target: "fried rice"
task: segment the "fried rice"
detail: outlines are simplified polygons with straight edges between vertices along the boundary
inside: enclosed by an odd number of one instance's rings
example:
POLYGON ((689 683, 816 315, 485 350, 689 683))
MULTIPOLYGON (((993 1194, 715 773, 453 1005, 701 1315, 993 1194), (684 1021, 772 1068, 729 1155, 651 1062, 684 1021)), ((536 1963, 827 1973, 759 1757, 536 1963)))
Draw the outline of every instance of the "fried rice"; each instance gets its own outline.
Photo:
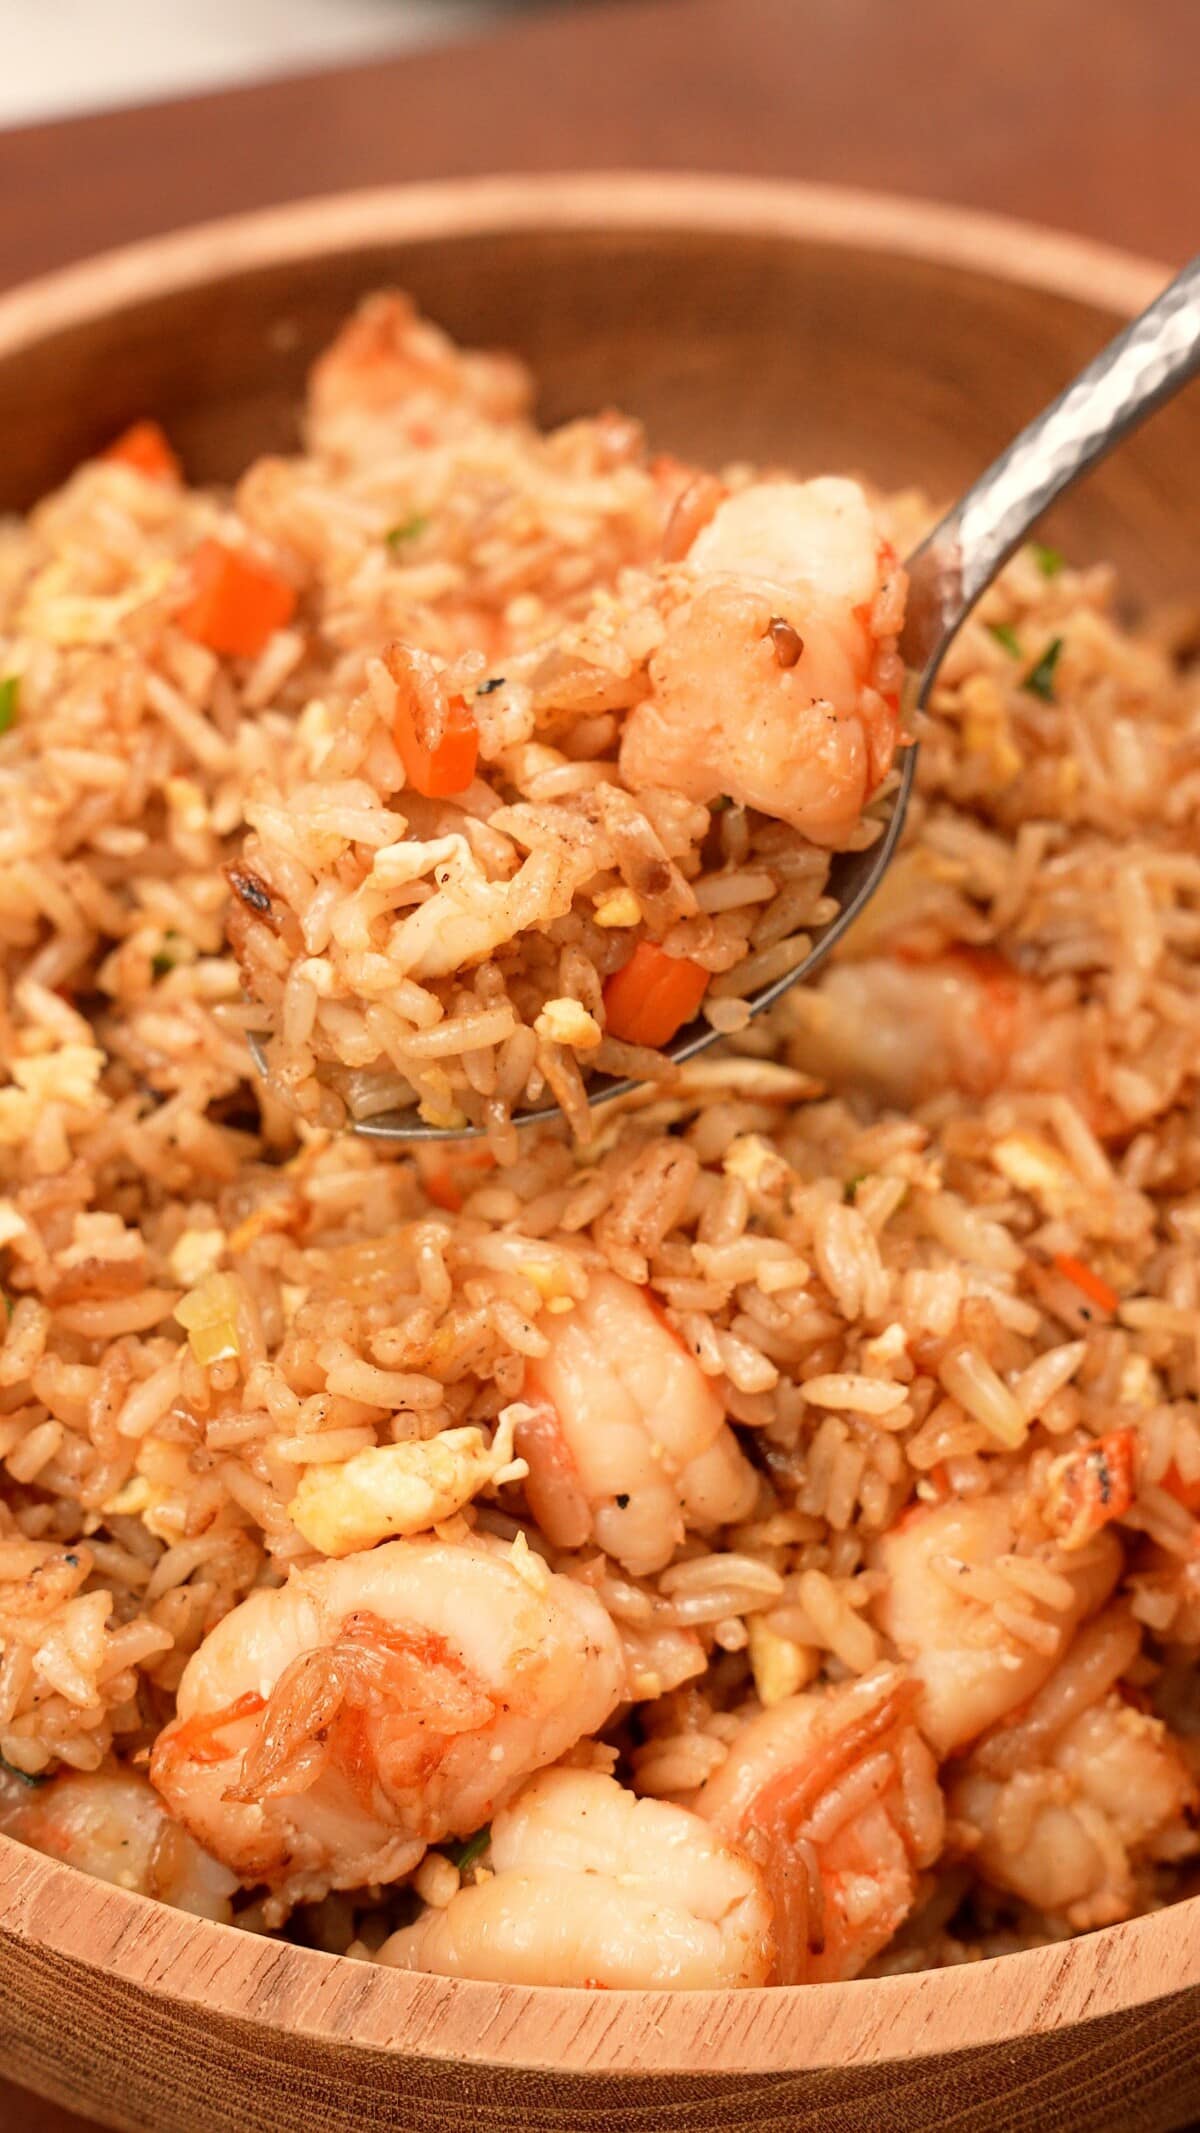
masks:
MULTIPOLYGON (((431 993, 345 929, 334 1000, 296 928, 349 906, 402 780, 379 752, 394 711, 396 643, 519 737, 504 827, 476 811, 476 844, 545 827, 566 796, 621 790, 610 765, 662 630, 648 577, 707 524, 709 476, 649 456, 637 426, 609 413, 539 438, 519 365, 453 349, 395 298, 376 299, 314 372, 303 455, 256 462, 231 495, 187 487, 162 446, 92 461, 0 538, 0 1280, 0 1828, 90 1869, 213 1916, 418 1968, 591 1984, 793 1983, 1007 1951, 1152 1909, 1185 1890, 1196 1849, 1200 1299, 1196 1062, 1200 1055, 1200 681, 1182 621, 1122 623, 1111 569, 1024 548, 958 636, 919 724, 918 785, 899 857, 829 972, 753 1025, 744 994, 796 961, 826 910, 827 850, 767 816, 660 790, 555 918, 530 904, 518 956, 455 968, 431 993), (645 927, 648 857, 694 906, 662 909, 651 937, 708 969, 707 1011, 728 1043, 682 1069, 603 1034, 603 999, 632 895, 645 927), (504 1609, 536 1604, 575 1672, 518 1745, 472 1622, 452 1629, 455 1565, 504 1609), (206 543, 290 590, 252 651, 195 620, 206 543), (340 1130, 347 1118, 413 1096, 442 1121, 485 1125, 486 1138, 389 1152, 340 1130), (388 1846, 345 1851, 313 1817, 342 1784, 388 1846), (637 1097, 588 1113, 591 1069, 650 1077, 637 1097), (242 1607, 289 1627, 278 1660, 260 1664, 242 1607), (510 1115, 544 1090, 566 1122, 518 1135, 510 1115), (381 1592, 394 1565, 418 1597, 380 1627, 381 1592), (404 1720, 404 1776, 362 1762, 404 1720), (245 1045, 267 1008, 273 1081, 255 1075, 245 1045), (545 1008, 572 1000, 593 1025, 581 1050, 545 1008), (545 740, 521 723, 547 706, 562 718, 545 740)), ((921 497, 872 499, 885 540, 903 555, 929 518, 921 497)))
POLYGON ((904 578, 860 491, 847 483, 755 484, 745 467, 717 479, 646 451, 639 426, 613 414, 543 435, 525 419, 510 365, 456 356, 396 298, 379 297, 356 317, 313 372, 304 460, 256 467, 239 489, 240 509, 296 574, 313 576, 323 633, 345 656, 288 682, 303 713, 294 748, 252 786, 229 926, 278 1092, 306 1118, 333 1125, 415 1105, 427 1125, 484 1128, 502 1160, 514 1154, 513 1111, 554 1103, 585 1141, 592 1081, 665 1077, 664 1045, 688 1026, 729 1033, 746 1025, 748 995, 800 965, 838 904, 827 892, 831 853, 873 842, 898 735, 904 578))

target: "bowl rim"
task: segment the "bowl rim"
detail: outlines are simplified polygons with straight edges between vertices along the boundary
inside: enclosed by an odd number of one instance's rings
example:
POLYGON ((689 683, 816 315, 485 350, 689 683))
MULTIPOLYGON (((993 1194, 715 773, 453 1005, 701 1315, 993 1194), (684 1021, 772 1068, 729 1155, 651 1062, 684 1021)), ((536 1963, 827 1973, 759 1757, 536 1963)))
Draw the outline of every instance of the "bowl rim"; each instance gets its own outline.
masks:
POLYGON ((0 357, 18 351, 27 339, 91 319, 151 295, 168 297, 212 278, 334 253, 361 244, 540 229, 577 232, 583 227, 780 236, 924 259, 1073 299, 1113 313, 1135 313, 1159 292, 1172 271, 1163 264, 1103 243, 989 212, 852 188, 699 173, 615 170, 601 173, 498 176, 371 188, 319 196, 190 225, 182 230, 124 245, 23 282, 0 295, 0 357))
MULTIPOLYGON (((765 2075, 824 2068, 861 2069, 1005 2043, 1140 2008, 1200 1983, 1200 1896, 1073 1940, 953 1968, 841 1984, 690 1993, 619 1992, 488 1984, 390 1970, 247 1934, 99 1881, 0 1834, 0 1943, 41 1949, 182 2007, 343 2049, 580 2075, 765 2075)), ((1083 303, 1116 319, 1141 309, 1169 278, 1166 266, 1096 242, 989 213, 832 186, 693 174, 614 171, 441 181, 336 194, 224 218, 121 247, 65 267, 0 295, 0 359, 61 331, 150 298, 169 297, 210 280, 371 245, 503 232, 614 230, 769 236, 918 259, 1083 303)))

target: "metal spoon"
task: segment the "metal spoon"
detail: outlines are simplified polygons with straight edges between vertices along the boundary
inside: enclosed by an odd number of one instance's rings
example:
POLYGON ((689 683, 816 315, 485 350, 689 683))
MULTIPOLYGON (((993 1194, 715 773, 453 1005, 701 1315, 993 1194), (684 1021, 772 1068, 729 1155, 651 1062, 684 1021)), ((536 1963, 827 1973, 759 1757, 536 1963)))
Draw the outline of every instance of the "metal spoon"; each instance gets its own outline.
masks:
MULTIPOLYGON (((1029 425, 934 528, 907 562, 909 589, 907 618, 900 648, 907 667, 917 680, 914 704, 924 706, 948 644, 983 591, 1050 505, 1159 406, 1200 371, 1200 256, 1196 257, 1132 325, 1118 335, 1042 414, 1029 425)), ((840 905, 835 917, 813 931, 811 950, 801 963, 748 999, 752 1016, 770 1008, 793 985, 811 976, 856 919, 882 880, 901 833, 914 778, 916 747, 910 745, 899 758, 900 775, 884 834, 864 851, 834 855, 827 891, 840 905)), ((351 1131, 382 1142, 443 1141, 475 1137, 482 1129, 432 1127, 411 1110, 387 1112, 354 1124, 351 1131)), ((683 1063, 720 1041, 721 1034, 699 1018, 688 1024, 664 1050, 675 1063, 683 1063)), ((588 1104, 600 1105, 637 1088, 635 1081, 606 1079, 589 1089, 588 1104)), ((518 1126, 557 1118, 558 1106, 550 1105, 513 1114, 518 1126)), ((259 1071, 268 1070, 261 1039, 252 1034, 247 1041, 259 1071)))

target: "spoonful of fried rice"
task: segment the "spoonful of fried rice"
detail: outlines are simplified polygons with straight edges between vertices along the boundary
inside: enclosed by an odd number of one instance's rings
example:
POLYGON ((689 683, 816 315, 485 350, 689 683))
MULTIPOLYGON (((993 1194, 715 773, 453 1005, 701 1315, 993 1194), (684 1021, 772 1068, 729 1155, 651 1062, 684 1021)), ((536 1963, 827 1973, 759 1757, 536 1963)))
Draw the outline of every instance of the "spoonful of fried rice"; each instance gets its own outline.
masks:
MULTIPOLYGON (((542 437, 526 420, 501 359, 465 357, 438 421, 407 437, 415 511, 386 535, 403 568, 368 589, 379 616, 378 648, 359 660, 356 689, 338 718, 318 701, 302 717, 298 766, 253 793, 243 857, 229 869, 231 939, 254 1010, 247 1036, 256 1065, 288 1107, 315 1122, 394 1142, 487 1134, 501 1160, 512 1158, 516 1127, 562 1114, 578 1141, 589 1139, 591 1108, 655 1082, 755 1018, 818 968, 879 888, 903 831, 921 714, 949 643, 970 609, 1049 505, 1200 368, 1200 261, 1195 261, 1005 451, 901 564, 882 510, 856 481, 730 469, 720 478, 644 452, 637 426, 611 414, 542 437)), ((361 312, 316 371, 311 418, 316 445, 329 452, 364 393, 402 427, 414 357, 412 314, 386 297, 361 312)), ((1051 688, 1051 668, 1028 675, 1030 690, 1051 688)))

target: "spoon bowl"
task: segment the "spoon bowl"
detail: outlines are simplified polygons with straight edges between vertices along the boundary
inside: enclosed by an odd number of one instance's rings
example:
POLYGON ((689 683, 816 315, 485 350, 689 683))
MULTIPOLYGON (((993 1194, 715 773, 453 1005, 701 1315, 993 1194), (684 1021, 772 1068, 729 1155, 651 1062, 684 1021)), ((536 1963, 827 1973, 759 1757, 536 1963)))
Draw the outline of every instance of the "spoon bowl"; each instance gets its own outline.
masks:
MULTIPOLYGON (((813 975, 862 911, 882 880, 901 834, 916 768, 916 747, 910 743, 897 754, 897 781, 888 801, 888 813, 879 838, 859 851, 833 853, 826 893, 839 904, 831 919, 811 930, 812 946, 802 962, 752 995, 747 1003, 752 1018, 771 1008, 797 982, 813 975)), ((348 1129, 360 1137, 384 1143, 451 1142, 480 1137, 482 1129, 472 1124, 442 1128, 425 1122, 414 1107, 353 1121, 348 1129)), ((697 1016, 663 1050, 675 1065, 683 1065, 723 1041, 722 1033, 697 1016)), ((587 1100, 592 1109, 635 1092, 642 1085, 632 1079, 598 1076, 588 1085, 587 1100)), ((513 1112, 513 1122, 519 1128, 548 1123, 560 1117, 558 1105, 550 1104, 513 1112)), ((250 1031, 246 1042, 259 1075, 269 1079, 269 1063, 263 1036, 250 1031)))

